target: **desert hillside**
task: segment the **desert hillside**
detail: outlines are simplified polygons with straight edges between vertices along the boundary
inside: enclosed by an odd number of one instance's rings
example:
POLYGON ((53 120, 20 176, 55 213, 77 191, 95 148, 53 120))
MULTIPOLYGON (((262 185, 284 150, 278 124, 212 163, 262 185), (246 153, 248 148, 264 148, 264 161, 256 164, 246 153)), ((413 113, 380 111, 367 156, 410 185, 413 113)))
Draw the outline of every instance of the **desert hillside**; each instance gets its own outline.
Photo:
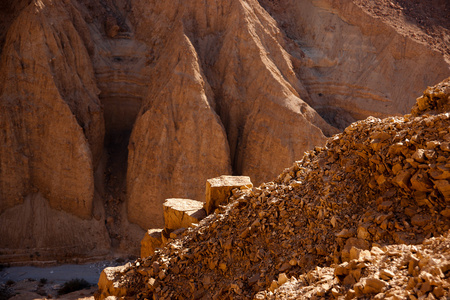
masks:
POLYGON ((449 4, 444 0, 425 5, 424 1, 290 0, 173 1, 137 0, 8 0, 0 2, 0 129, 0 263, 58 262, 91 260, 110 254, 138 254, 140 241, 146 229, 161 227, 163 223, 162 202, 173 197, 204 200, 204 184, 207 179, 226 174, 250 176, 255 185, 270 181, 307 151, 324 146, 328 138, 342 131, 353 122, 369 117, 382 118, 407 114, 421 91, 450 76, 449 29, 449 4))
POLYGON ((450 295, 450 129, 450 78, 434 87, 426 90, 409 115, 380 119, 371 117, 348 126, 343 132, 328 139, 325 146, 306 152, 302 159, 284 171, 272 182, 264 183, 257 188, 235 191, 230 204, 219 209, 151 255, 121 267, 106 269, 99 282, 98 300, 113 296, 137 299, 232 299, 447 299, 450 295))

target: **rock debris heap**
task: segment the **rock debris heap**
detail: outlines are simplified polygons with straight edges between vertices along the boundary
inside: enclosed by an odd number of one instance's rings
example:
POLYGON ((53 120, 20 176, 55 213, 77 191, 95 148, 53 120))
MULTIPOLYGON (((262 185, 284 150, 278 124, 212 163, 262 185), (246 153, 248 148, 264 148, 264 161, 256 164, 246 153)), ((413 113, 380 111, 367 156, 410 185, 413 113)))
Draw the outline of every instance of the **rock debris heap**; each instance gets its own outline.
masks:
POLYGON ((97 298, 112 296, 137 299, 202 299, 279 299, 305 297, 350 299, 354 298, 395 299, 445 299, 450 296, 450 113, 441 112, 437 103, 449 102, 449 79, 433 89, 428 89, 418 102, 411 115, 382 119, 371 118, 354 123, 343 132, 329 139, 325 147, 305 153, 303 159, 284 171, 276 180, 247 191, 235 191, 229 204, 202 220, 197 228, 190 228, 153 255, 127 265, 110 275, 110 286, 101 285, 97 298), (433 107, 434 115, 426 114, 425 106, 433 107), (436 97, 436 89, 444 92, 436 97))

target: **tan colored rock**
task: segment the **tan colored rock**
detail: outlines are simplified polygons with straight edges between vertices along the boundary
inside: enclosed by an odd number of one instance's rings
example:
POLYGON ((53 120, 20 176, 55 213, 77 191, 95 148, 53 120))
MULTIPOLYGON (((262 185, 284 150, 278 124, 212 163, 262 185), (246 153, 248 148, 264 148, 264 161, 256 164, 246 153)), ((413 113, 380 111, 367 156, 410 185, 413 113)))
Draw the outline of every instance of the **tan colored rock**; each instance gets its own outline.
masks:
POLYGON ((203 208, 204 203, 196 200, 175 198, 170 198, 165 201, 163 205, 164 207, 164 216, 165 228, 171 230, 175 230, 181 228, 186 228, 190 227, 193 223, 197 223, 206 216, 206 212, 203 208))
POLYGON ((127 292, 126 286, 116 281, 118 276, 122 272, 127 268, 124 266, 120 266, 118 267, 108 267, 103 270, 100 275, 98 283, 98 287, 99 289, 96 296, 96 299, 106 299, 110 294, 118 298, 125 296, 127 292))
POLYGON ((110 240, 102 214, 103 205, 99 198, 94 204, 94 213, 99 215, 99 219, 84 220, 70 213, 52 208, 47 200, 40 194, 26 196, 24 202, 6 210, 0 217, 0 247, 2 253, 0 260, 3 264, 20 262, 30 264, 34 261, 57 261, 71 263, 76 261, 83 262, 85 258, 94 257, 102 257, 110 253, 110 240))
POLYGON ((385 281, 375 278, 366 278, 361 281, 361 282, 363 286, 363 293, 366 294, 376 294, 382 292, 384 288, 388 285, 385 281))
POLYGON ((153 254, 156 249, 161 247, 162 245, 162 236, 161 236, 163 229, 149 229, 146 233, 144 237, 141 242, 141 248, 140 252, 141 258, 144 258, 149 256, 153 254))
POLYGON ((384 269, 380 271, 380 278, 384 280, 390 280, 395 277, 395 275, 392 271, 385 269, 384 269))
POLYGON ((248 176, 224 176, 219 177, 206 180, 206 197, 205 209, 207 214, 211 214, 219 205, 223 205, 227 203, 231 195, 232 189, 251 189, 253 185, 248 176))
POLYGON ((33 4, 24 9, 10 28, 2 52, 0 63, 0 126, 4 129, 1 134, 4 145, 1 150, 0 191, 0 213, 13 206, 23 202, 23 198, 37 189, 48 199, 52 208, 65 211, 84 219, 91 218, 94 193, 94 168, 97 163, 102 150, 104 130, 102 112, 93 70, 86 44, 83 39, 87 33, 87 26, 79 14, 71 17, 72 3, 60 3, 50 6, 45 6, 39 14, 35 13, 33 4), (67 25, 72 23, 72 18, 77 19, 77 27, 67 25), (51 22, 47 18, 58 15, 58 18, 51 22), (29 36, 33 36, 33 41, 29 41, 29 36))
POLYGON ((369 248, 369 243, 365 240, 358 238, 350 237, 352 238, 347 239, 343 250, 342 251, 342 261, 349 261, 351 256, 351 252, 352 248, 363 250, 368 250, 369 248))
MULTIPOLYGON (((364 119, 369 116, 386 117, 386 111, 407 114, 415 103, 415 99, 429 86, 449 76, 448 63, 448 49, 445 58, 436 59, 434 50, 429 47, 433 42, 425 43, 418 38, 415 25, 403 22, 406 10, 396 10, 391 7, 380 13, 381 6, 391 2, 352 1, 346 0, 339 3, 330 0, 318 1, 305 1, 285 0, 275 1, 265 0, 261 3, 278 19, 286 23, 288 35, 301 42, 297 43, 305 55, 301 59, 303 72, 300 78, 309 78, 309 85, 314 87, 314 93, 310 93, 310 105, 318 110, 325 119, 343 123, 350 118, 364 119), (401 93, 399 87, 405 84, 404 77, 428 68, 430 64, 438 68, 441 75, 434 77, 433 83, 426 83, 427 79, 421 76, 412 79, 414 88, 401 93), (354 61, 360 59, 364 61, 373 59, 378 62, 377 66, 372 65, 370 77, 363 75, 365 70, 355 68, 354 61), (419 65, 410 58, 422 56, 426 51, 428 58, 420 61, 419 65), (364 82, 376 77, 381 81, 364 84, 364 82), (327 33, 321 37, 310 35, 314 32, 327 33), (320 79, 312 75, 316 70, 321 74, 320 79), (395 72, 396 68, 401 69, 405 76, 395 72), (348 89, 349 82, 353 82, 352 89, 348 89), (364 59, 358 56, 365 52, 364 59), (383 78, 385 72, 391 74, 383 78), (353 71, 340 73, 344 70, 353 71), (389 19, 388 13, 393 13, 389 19), (335 51, 341 48, 343 52, 335 51)), ((449 44, 440 38, 441 45, 449 44)), ((442 20, 446 20, 444 11, 441 16, 442 20)), ((413 9, 421 9, 411 5, 413 9)))
POLYGON ((450 109, 450 102, 449 98, 450 92, 450 78, 449 78, 432 87, 428 87, 424 92, 422 96, 416 99, 416 104, 412 110, 412 114, 415 116, 421 115, 427 113, 433 113, 448 112, 450 109))
MULTIPOLYGON (((128 231, 120 225, 129 219, 144 229, 163 226, 163 201, 170 197, 184 197, 203 200, 203 181, 224 174, 242 174, 250 176, 257 184, 278 174, 306 151, 325 144, 327 138, 353 121, 370 115, 381 116, 406 112, 419 90, 449 74, 448 63, 433 48, 393 28, 359 7, 355 1, 270 1, 240 0, 208 2, 197 0, 188 2, 128 1, 57 1, 43 0, 27 2, 6 0, 0 6, 0 103, 0 138, 5 145, 0 151, 0 213, 21 204, 27 196, 41 193, 55 210, 62 210, 85 220, 110 217, 107 225, 112 235, 119 236, 128 231), (106 206, 106 216, 95 210, 95 191, 106 206)), ((375 193, 391 184, 386 165, 377 162, 379 186, 371 185, 375 193)), ((374 149, 384 149, 390 142, 379 135, 369 148, 361 149, 356 156, 362 158, 374 149)), ((354 157, 347 157, 346 170, 350 173, 360 168, 354 157)), ((447 149, 444 143, 429 149, 438 152, 447 149)), ((348 144, 356 147, 365 146, 362 140, 348 144)), ((337 161, 339 154, 335 153, 327 162, 337 161)), ((270 225, 261 222, 260 230, 267 230, 270 225)), ((326 248, 321 246, 314 250, 323 254, 326 248)), ((420 141, 418 136, 401 141, 420 141)), ((320 216, 324 217, 328 210, 320 209, 320 216)), ((424 159, 435 159, 431 152, 424 159)))
MULTIPOLYGON (((231 173, 229 148, 225 131, 214 109, 215 105, 211 88, 203 73, 194 45, 184 33, 180 26, 167 33, 167 43, 164 43, 164 49, 158 48, 153 50, 162 52, 154 71, 162 75, 155 75, 159 80, 150 83, 148 95, 138 116, 130 139, 127 176, 127 210, 129 219, 143 228, 163 227, 163 203, 165 199, 176 196, 204 200, 204 193, 202 185, 208 178, 231 173), (173 57, 180 57, 179 61, 173 57)), ((141 38, 149 38, 154 35, 142 27, 141 38)), ((145 22, 154 22, 151 18, 139 25, 148 28, 145 22)), ((154 26, 165 26, 162 23, 154 26)), ((175 7, 167 7, 169 11, 175 7)))

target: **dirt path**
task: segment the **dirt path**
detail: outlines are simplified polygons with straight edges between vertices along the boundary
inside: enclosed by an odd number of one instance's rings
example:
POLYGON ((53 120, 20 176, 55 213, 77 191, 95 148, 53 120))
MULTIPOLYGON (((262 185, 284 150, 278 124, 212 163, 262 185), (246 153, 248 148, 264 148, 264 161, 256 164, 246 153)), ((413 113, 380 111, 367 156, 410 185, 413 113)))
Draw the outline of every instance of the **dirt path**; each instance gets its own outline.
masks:
POLYGON ((0 272, 0 300, 7 299, 15 300, 44 299, 48 299, 55 298, 67 300, 78 299, 93 299, 93 295, 97 288, 97 284, 101 271, 106 267, 119 265, 125 263, 122 261, 101 261, 93 263, 80 265, 66 265, 47 267, 36 267, 28 266, 4 268, 0 272), (91 286, 91 288, 78 291, 58 297, 58 290, 62 287, 64 283, 76 278, 86 280, 91 286))

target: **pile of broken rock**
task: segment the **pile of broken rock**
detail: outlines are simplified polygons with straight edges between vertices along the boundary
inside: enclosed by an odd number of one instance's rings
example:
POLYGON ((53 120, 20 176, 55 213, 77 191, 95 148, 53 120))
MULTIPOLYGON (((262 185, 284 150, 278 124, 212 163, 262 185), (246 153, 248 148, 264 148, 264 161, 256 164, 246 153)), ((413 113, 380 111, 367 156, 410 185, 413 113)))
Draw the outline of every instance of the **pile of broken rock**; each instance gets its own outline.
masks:
MULTIPOLYGON (((423 110, 403 117, 391 117, 383 120, 371 118, 354 123, 343 132, 329 139, 325 147, 308 152, 275 180, 250 190, 235 190, 229 205, 220 208, 200 222, 198 226, 185 230, 179 238, 169 241, 167 245, 153 254, 108 274, 109 282, 99 286, 98 299, 110 296, 138 299, 202 299, 259 299, 312 298, 436 299, 450 297, 450 113, 435 108, 432 115, 423 110)), ((439 101, 449 101, 449 94, 440 96, 439 101)), ((427 103, 438 98, 430 96, 427 103)))

